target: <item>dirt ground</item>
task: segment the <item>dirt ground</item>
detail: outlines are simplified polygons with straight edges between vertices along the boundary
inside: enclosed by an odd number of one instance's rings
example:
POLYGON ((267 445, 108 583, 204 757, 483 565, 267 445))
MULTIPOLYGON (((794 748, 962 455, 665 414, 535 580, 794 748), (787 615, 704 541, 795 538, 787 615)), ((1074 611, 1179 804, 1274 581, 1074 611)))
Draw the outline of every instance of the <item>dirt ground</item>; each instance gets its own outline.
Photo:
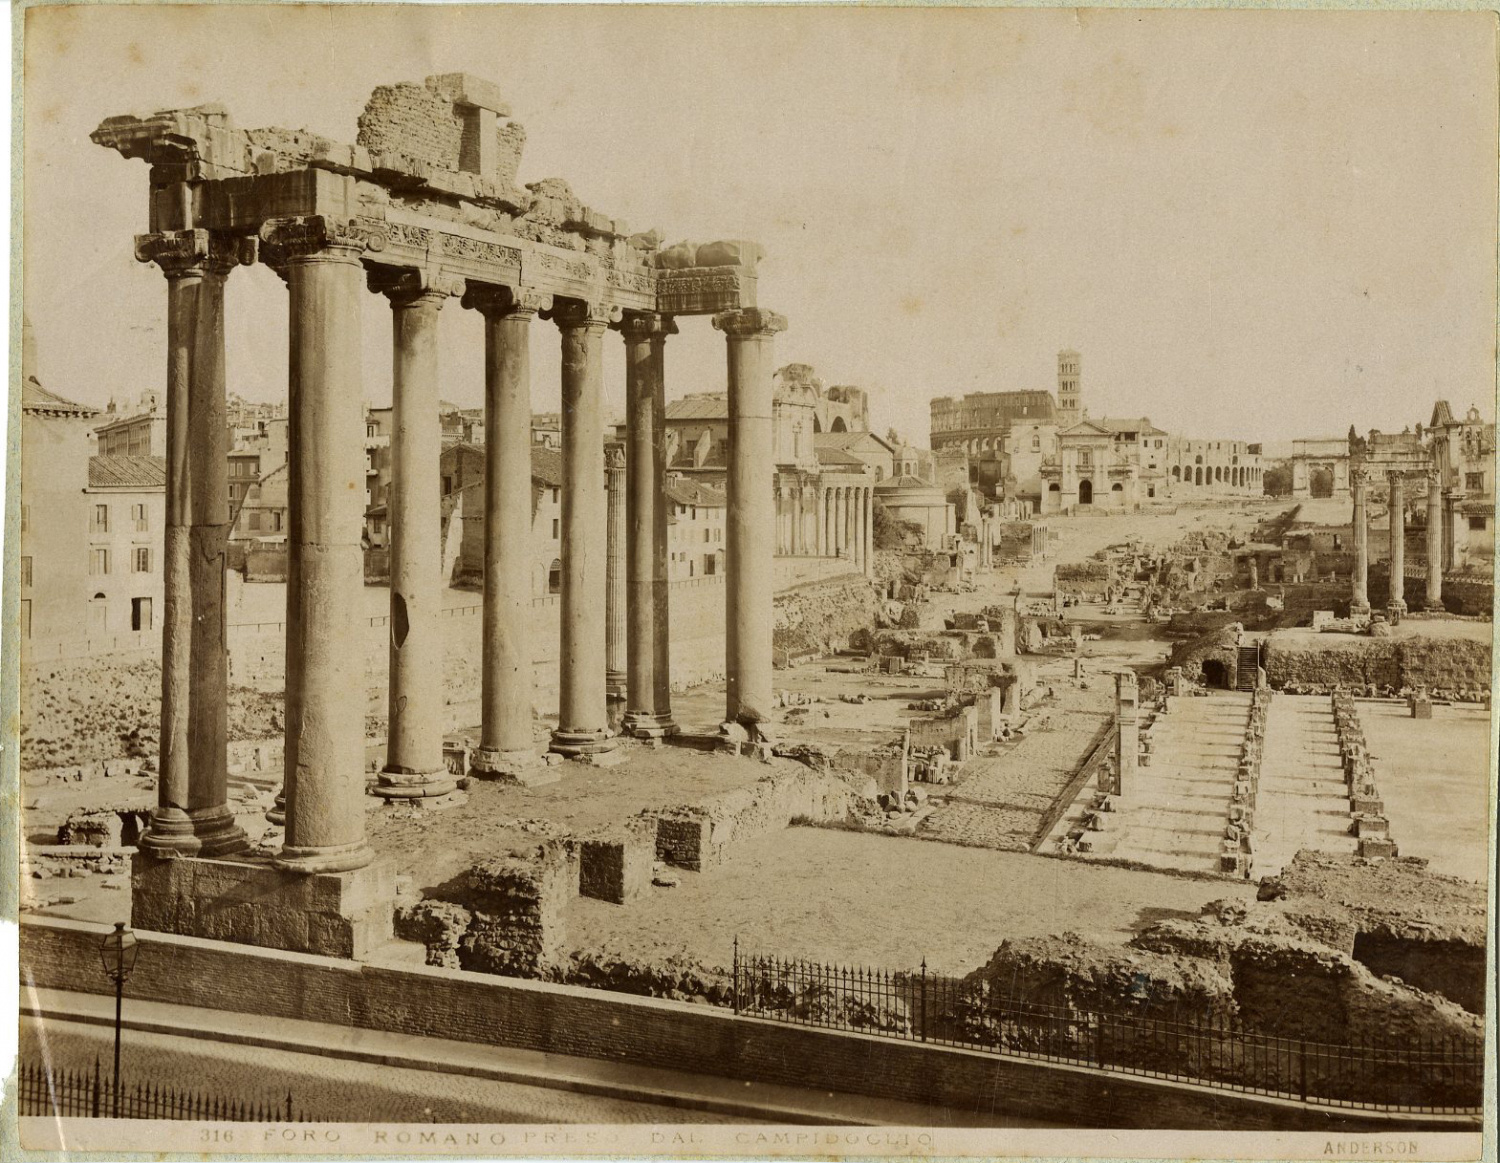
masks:
POLYGON ((931 843, 916 839, 796 827, 735 846, 731 860, 703 874, 681 873, 679 887, 650 889, 650 895, 622 906, 578 897, 567 908, 568 942, 575 948, 601 948, 654 960, 682 952, 707 965, 729 965, 736 933, 742 950, 891 969, 915 967, 925 955, 931 971, 962 973, 980 967, 1006 937, 1054 934, 1067 928, 1107 941, 1123 941, 1141 928, 1171 915, 1196 915, 1203 903, 1228 897, 1253 897, 1254 885, 1190 879, 1031 855, 931 843))
POLYGON ((1370 746, 1377 785, 1384 801, 1392 835, 1402 856, 1425 857, 1433 871, 1483 883, 1487 880, 1487 837, 1494 810, 1490 792, 1494 761, 1489 757, 1490 723, 1485 710, 1469 706, 1434 705, 1431 720, 1414 720, 1404 702, 1360 700, 1356 706, 1370 746))

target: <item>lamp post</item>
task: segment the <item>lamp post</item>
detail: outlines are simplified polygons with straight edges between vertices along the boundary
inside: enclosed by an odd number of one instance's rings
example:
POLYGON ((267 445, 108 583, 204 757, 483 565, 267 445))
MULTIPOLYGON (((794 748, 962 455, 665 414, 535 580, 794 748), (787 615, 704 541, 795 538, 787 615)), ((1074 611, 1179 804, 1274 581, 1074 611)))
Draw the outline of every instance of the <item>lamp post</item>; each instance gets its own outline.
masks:
POLYGON ((113 932, 106 935, 99 948, 105 974, 115 983, 116 998, 114 1052, 113 1098, 112 1117, 118 1118, 121 1088, 120 1062, 123 986, 133 971, 138 950, 138 939, 123 921, 117 921, 113 932))

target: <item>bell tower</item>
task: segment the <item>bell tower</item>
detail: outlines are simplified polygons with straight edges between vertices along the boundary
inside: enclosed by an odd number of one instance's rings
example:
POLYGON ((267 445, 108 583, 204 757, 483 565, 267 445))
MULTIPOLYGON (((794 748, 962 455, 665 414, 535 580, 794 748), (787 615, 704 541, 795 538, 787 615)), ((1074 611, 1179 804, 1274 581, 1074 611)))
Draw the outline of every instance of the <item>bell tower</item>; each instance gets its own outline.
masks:
POLYGON ((1057 387, 1058 419, 1060 426, 1067 427, 1082 419, 1080 371, 1081 365, 1081 354, 1072 350, 1063 350, 1058 353, 1057 387))

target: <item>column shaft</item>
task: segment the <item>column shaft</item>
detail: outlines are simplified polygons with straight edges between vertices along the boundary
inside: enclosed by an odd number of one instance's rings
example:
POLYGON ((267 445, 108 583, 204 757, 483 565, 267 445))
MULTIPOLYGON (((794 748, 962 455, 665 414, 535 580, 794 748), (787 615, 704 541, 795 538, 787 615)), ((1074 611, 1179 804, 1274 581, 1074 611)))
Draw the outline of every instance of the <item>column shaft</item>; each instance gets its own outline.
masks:
POLYGON ((626 619, 626 469, 623 451, 613 446, 607 454, 605 471, 607 520, 606 539, 606 688, 609 702, 623 701, 626 694, 626 673, 628 649, 626 619))
POLYGON ((538 761, 533 746, 534 676, 531 637, 531 402, 529 352, 530 326, 541 301, 516 298, 509 293, 474 288, 464 303, 481 311, 485 322, 485 445, 481 703, 481 741, 470 762, 476 771, 510 775, 538 761))
POLYGON ((1427 570, 1426 579, 1425 608, 1430 611, 1443 610, 1442 593, 1443 567, 1443 530, 1442 491, 1438 474, 1434 472, 1428 475, 1426 546, 1427 570))
POLYGON ((846 553, 848 545, 848 489, 840 488, 835 491, 835 553, 842 556, 846 553))
POLYGON ((574 303, 558 308, 553 314, 562 336, 562 402, 563 486, 561 510, 562 564, 559 726, 552 736, 551 750, 566 755, 601 753, 616 746, 608 728, 605 677, 606 631, 606 568, 607 534, 602 404, 602 337, 610 320, 595 307, 574 303))
POLYGON ((393 326, 393 394, 392 477, 387 505, 390 524, 389 662, 387 754, 376 792, 385 797, 410 798, 442 795, 453 791, 457 783, 447 770, 443 758, 444 672, 440 622, 441 584, 441 501, 437 463, 440 447, 437 314, 450 293, 444 288, 425 288, 411 275, 404 284, 390 291, 393 326))
POLYGON ((1405 613, 1406 607, 1404 596, 1404 535, 1405 531, 1404 488, 1402 476, 1396 471, 1389 474, 1390 495, 1389 530, 1390 545, 1389 552, 1390 575, 1389 590, 1389 606, 1396 611, 1405 613))
POLYGON ((679 730, 671 713, 670 591, 669 507, 665 491, 668 471, 668 435, 666 422, 664 350, 666 336, 677 332, 671 318, 666 318, 659 333, 654 335, 651 342, 653 453, 654 468, 652 482, 653 491, 651 572, 654 625, 654 716, 658 725, 669 735, 679 730))
POLYGON ((300 696, 295 731, 295 769, 287 771, 286 836, 276 864, 297 872, 339 872, 363 867, 373 859, 364 831, 364 654, 359 598, 363 591, 362 531, 364 507, 363 412, 359 315, 363 279, 357 246, 336 245, 288 258, 288 272, 299 387, 291 423, 297 431, 290 468, 295 509, 290 546, 301 601, 297 641, 292 644, 300 672, 300 696))
POLYGON ((727 533, 726 652, 727 686, 726 719, 754 729, 772 710, 772 637, 775 543, 773 394, 772 390, 773 336, 787 325, 784 318, 757 307, 715 315, 714 326, 726 333, 728 356, 729 451, 727 533))
POLYGON ((1370 608, 1368 597, 1368 524, 1366 506, 1366 472, 1361 469, 1351 474, 1351 490, 1353 502, 1352 525, 1355 558, 1351 581, 1351 613, 1368 613, 1370 608))

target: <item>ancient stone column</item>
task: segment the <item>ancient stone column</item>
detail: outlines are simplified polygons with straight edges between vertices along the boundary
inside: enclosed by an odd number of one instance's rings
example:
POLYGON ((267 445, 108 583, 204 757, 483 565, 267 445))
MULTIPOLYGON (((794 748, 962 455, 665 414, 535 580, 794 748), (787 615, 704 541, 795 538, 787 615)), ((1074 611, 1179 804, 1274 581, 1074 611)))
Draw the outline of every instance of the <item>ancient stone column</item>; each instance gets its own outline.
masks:
POLYGON ((1442 598, 1443 562, 1443 530, 1442 491, 1439 473, 1434 469, 1427 474, 1427 510, 1426 551, 1427 563, 1425 609, 1432 611, 1440 611, 1444 609, 1442 598))
POLYGON ((1370 607, 1368 597, 1368 523, 1366 511, 1366 486, 1368 482, 1368 472, 1362 468, 1356 468, 1350 473, 1351 490, 1353 503, 1352 530, 1354 545, 1354 562, 1351 581, 1351 615, 1369 614, 1370 607))
POLYGON ((362 533, 365 503, 360 328, 363 238, 356 227, 323 219, 271 221, 262 228, 262 239, 282 252, 288 272, 297 387, 290 423, 296 434, 289 465, 293 531, 288 545, 300 595, 300 621, 287 664, 300 674, 296 720, 288 719, 285 839, 275 864, 296 872, 340 872, 364 867, 373 859, 364 828, 364 669, 362 533))
MULTIPOLYGON (((655 585, 657 520, 658 508, 666 516, 666 502, 662 490, 666 474, 658 469, 657 381, 654 345, 676 328, 670 319, 650 314, 631 314, 620 325, 626 351, 626 559, 626 702, 622 730, 642 738, 664 735, 668 725, 656 716, 656 677, 657 633, 655 585)), ((664 622, 659 631, 665 641, 668 631, 664 622)))
MULTIPOLYGON (((659 324, 652 329, 650 341, 651 407, 653 467, 651 482, 653 498, 651 553, 654 661, 654 699, 653 716, 657 727, 666 734, 677 734, 678 728, 671 713, 671 673, 669 503, 665 492, 669 465, 666 417, 664 348, 667 336, 678 333, 675 322, 668 316, 658 316, 659 324)), ((643 719, 640 727, 649 726, 643 719)))
POLYGON ((1457 521, 1458 515, 1458 503, 1464 494, 1454 489, 1444 489, 1442 498, 1443 512, 1443 536, 1442 561, 1445 572, 1459 568, 1457 547, 1458 543, 1457 521))
POLYGON ((562 335, 562 408, 563 482, 561 512, 562 564, 559 705, 559 726, 552 734, 550 750, 568 756, 601 754, 617 746, 608 726, 605 677, 607 516, 605 495, 602 396, 602 339, 610 320, 608 308, 574 301, 559 305, 551 314, 562 335))
POLYGON ((1403 473, 1391 470, 1388 474, 1389 485, 1390 549, 1389 555, 1390 571, 1389 598, 1388 607, 1399 613, 1406 613, 1407 607, 1404 597, 1404 540, 1405 526, 1403 473))
POLYGON ((516 778, 538 763, 532 735, 534 680, 531 634, 531 404, 529 350, 530 324, 540 309, 550 305, 550 297, 497 287, 471 285, 462 302, 483 315, 485 339, 485 446, 484 567, 482 608, 481 739, 470 760, 474 771, 516 778))
POLYGON ((845 554, 848 544, 848 490, 843 488, 835 489, 834 532, 835 554, 841 556, 845 554))
POLYGON ((862 545, 863 571, 867 575, 873 574, 873 490, 867 487, 862 490, 862 530, 863 534, 862 545))
POLYGON ((371 279, 372 288, 388 296, 393 311, 393 396, 392 475, 388 503, 390 530, 388 727, 386 760, 375 791, 386 798, 421 798, 454 792, 457 783, 444 762, 444 663, 440 624, 442 593, 441 499, 438 465, 440 453, 438 313, 448 298, 464 289, 458 280, 380 269, 371 279))
POLYGON ((626 696, 627 637, 626 616, 626 467, 624 450, 612 445, 607 451, 605 477, 607 515, 606 550, 606 693, 609 701, 623 701, 626 696))
POLYGON ((775 545, 773 397, 772 380, 774 335, 788 326, 785 317, 760 308, 746 308, 714 315, 713 327, 724 332, 727 340, 729 443, 727 535, 726 654, 727 685, 726 718, 753 730, 772 710, 772 637, 775 545))
POLYGON ((821 556, 834 556, 833 490, 823 488, 820 492, 819 533, 819 551, 821 556))
POLYGON ((199 229, 141 235, 136 241, 136 258, 160 265, 168 284, 167 432, 165 498, 162 691, 157 809, 139 843, 142 850, 159 855, 222 856, 246 847, 247 841, 227 805, 227 655, 223 604, 225 543, 228 535, 227 431, 224 425, 223 285, 240 255, 239 244, 199 229), (207 477, 199 490, 193 488, 195 474, 207 477))
POLYGON ((1123 796, 1130 790, 1133 777, 1137 769, 1138 736, 1138 686, 1135 674, 1129 670, 1116 675, 1116 734, 1117 754, 1115 794, 1123 796))

